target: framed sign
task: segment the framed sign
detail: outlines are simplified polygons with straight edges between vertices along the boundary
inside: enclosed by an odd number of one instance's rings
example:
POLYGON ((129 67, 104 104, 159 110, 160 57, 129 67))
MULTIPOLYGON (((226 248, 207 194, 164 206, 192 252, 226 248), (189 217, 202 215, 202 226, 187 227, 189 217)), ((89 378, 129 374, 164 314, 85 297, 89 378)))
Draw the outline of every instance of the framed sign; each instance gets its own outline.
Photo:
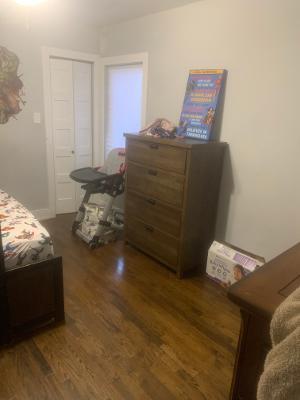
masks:
POLYGON ((210 138, 217 108, 221 88, 224 81, 225 73, 225 69, 217 69, 215 70, 191 70, 189 74, 186 91, 181 114, 178 131, 179 136, 180 135, 207 141, 211 139, 210 138))

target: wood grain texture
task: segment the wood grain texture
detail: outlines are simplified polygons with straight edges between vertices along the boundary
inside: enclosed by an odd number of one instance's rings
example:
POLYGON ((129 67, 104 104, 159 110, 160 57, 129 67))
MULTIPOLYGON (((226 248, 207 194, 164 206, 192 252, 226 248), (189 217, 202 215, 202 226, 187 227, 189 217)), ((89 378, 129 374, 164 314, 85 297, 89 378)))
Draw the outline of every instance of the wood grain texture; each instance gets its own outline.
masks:
POLYGON ((176 268, 178 256, 179 240, 165 233, 154 227, 144 223, 143 221, 132 216, 128 215, 127 218, 130 218, 130 223, 127 228, 127 239, 131 242, 135 243, 141 249, 154 255, 163 262, 175 271, 176 271, 176 268))
POLYGON ((199 400, 228 400, 240 321, 237 308, 227 299, 224 290, 203 277, 179 280, 165 268, 158 268, 157 262, 121 242, 112 243, 92 252, 81 240, 70 234, 72 215, 62 215, 44 223, 54 239, 55 251, 63 255, 66 324, 40 333, 32 338, 0 352, 0 400, 143 400, 199 400))
POLYGON ((300 242, 272 260, 265 264, 252 274, 248 275, 245 279, 231 287, 228 293, 230 299, 241 307, 253 313, 261 316, 270 320, 275 310, 288 295, 300 285, 300 242), (270 276, 273 279, 270 281, 270 276))
POLYGON ((5 281, 5 289, 7 313, 6 323, 1 324, 1 330, 5 332, 4 339, 0 344, 6 344, 19 339, 38 329, 47 325, 62 323, 64 319, 63 277, 62 266, 62 258, 56 257, 6 271, 4 275, 5 281))
POLYGON ((186 150, 173 146, 167 145, 163 145, 159 143, 147 142, 140 140, 132 140, 131 145, 128 149, 127 154, 127 158, 131 160, 140 164, 152 166, 158 168, 183 174, 185 173, 185 169, 187 153, 186 150))
POLYGON ((233 377, 230 398, 232 400, 255 400, 256 396, 258 380, 263 370, 264 363, 267 353, 271 349, 270 326, 271 319, 276 309, 293 290, 300 286, 300 242, 298 244, 287 250, 252 273, 239 282, 231 286, 228 291, 228 296, 232 301, 240 306, 241 310, 242 321, 233 377))
POLYGON ((181 230, 181 219, 182 217, 180 208, 173 207, 159 200, 153 198, 152 196, 148 197, 133 191, 128 191, 125 198, 126 202, 126 210, 127 218, 131 219, 131 216, 136 216, 142 218, 145 223, 153 226, 173 236, 178 238, 181 230), (142 214, 139 214, 139 210, 142 210, 142 214))
POLYGON ((199 273, 205 273, 207 252, 214 238, 220 184, 222 172, 224 153, 226 147, 225 143, 217 143, 214 145, 209 144, 205 145, 192 147, 189 153, 189 172, 186 183, 185 190, 185 202, 181 238, 182 246, 180 259, 179 263, 182 271, 193 269, 197 269, 199 273))
MULTIPOLYGON (((159 144, 166 145, 173 147, 188 149, 191 149, 192 147, 211 146, 215 146, 216 144, 220 144, 220 142, 216 141, 211 141, 207 142, 207 141, 196 140, 191 138, 185 137, 177 137, 174 139, 155 137, 155 142, 159 144)), ((124 133, 124 137, 125 136, 129 139, 133 139, 135 140, 138 136, 139 140, 149 144, 153 142, 153 136, 145 136, 139 135, 137 136, 137 133, 124 133)))
POLYGON ((198 269, 198 273, 203 273, 208 249, 214 238, 215 225, 224 152, 226 147, 226 143, 210 142, 201 142, 184 138, 169 140, 130 134, 126 134, 126 160, 127 166, 125 204, 125 237, 127 241, 162 262, 176 271, 178 277, 182 277, 186 271, 198 269), (155 242, 152 247, 148 239, 152 240, 154 235, 145 235, 142 223, 137 227, 136 219, 141 220, 156 232, 156 227, 161 233, 161 241, 165 233, 166 243, 166 255, 161 250, 163 242, 158 250, 155 242), (170 244, 173 240, 173 257, 170 257, 170 244), (154 202, 155 206, 150 207, 146 201, 154 202), (170 221, 174 221, 176 225, 171 226, 170 221), (137 202, 136 193, 141 197, 137 202), (161 202, 163 207, 158 206, 161 202))
POLYGON ((242 321, 237 355, 235 365, 232 385, 231 390, 230 400, 256 400, 257 396, 257 386, 259 378, 263 371, 264 363, 267 354, 271 348, 270 330, 269 326, 270 322, 259 316, 247 313, 241 310, 242 321))
POLYGON ((184 184, 185 176, 176 173, 170 172, 156 168, 138 164, 131 162, 127 162, 127 182, 128 190, 135 190, 147 196, 152 196, 157 199, 168 203, 174 206, 181 206, 183 200, 184 184))
POLYGON ((4 262, 4 255, 1 237, 1 222, 0 224, 0 346, 10 343, 44 326, 62 323, 64 319, 63 271, 62 270, 62 258, 58 256, 31 264, 16 267, 10 270, 6 270, 4 262))

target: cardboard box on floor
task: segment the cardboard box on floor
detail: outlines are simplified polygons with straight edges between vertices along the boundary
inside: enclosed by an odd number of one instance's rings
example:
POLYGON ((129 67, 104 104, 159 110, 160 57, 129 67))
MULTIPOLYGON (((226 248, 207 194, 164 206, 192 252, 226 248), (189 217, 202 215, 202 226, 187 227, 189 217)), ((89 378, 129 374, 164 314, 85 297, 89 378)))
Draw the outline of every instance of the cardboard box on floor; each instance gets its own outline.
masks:
POLYGON ((264 264, 265 260, 264 258, 253 254, 227 243, 214 241, 209 249, 208 253, 206 271, 207 275, 215 281, 222 285, 224 287, 228 287, 235 283, 264 264))

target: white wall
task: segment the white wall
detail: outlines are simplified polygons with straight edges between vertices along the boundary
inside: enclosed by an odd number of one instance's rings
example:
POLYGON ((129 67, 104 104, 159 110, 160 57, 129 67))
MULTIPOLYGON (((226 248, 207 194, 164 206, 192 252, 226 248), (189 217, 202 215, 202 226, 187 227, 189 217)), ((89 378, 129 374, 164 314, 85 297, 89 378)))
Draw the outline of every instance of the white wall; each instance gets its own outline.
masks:
POLYGON ((63 48, 87 52, 98 52, 99 32, 94 29, 89 29, 79 26, 76 22, 57 21, 47 18, 47 14, 42 17, 36 13, 30 20, 30 31, 26 27, 26 16, 12 14, 16 19, 8 17, 0 22, 0 45, 6 47, 17 54, 21 63, 20 70, 26 94, 25 99, 27 103, 22 112, 16 116, 16 120, 10 120, 6 125, 0 125, 0 188, 6 190, 32 210, 48 209, 48 192, 46 154, 46 141, 44 121, 44 112, 42 78, 41 46, 47 46, 63 48), (42 118, 42 123, 38 125, 33 123, 33 111, 41 112, 42 118))
POLYGON ((300 54, 299 50, 300 28, 299 20, 300 10, 300 0, 206 0, 183 7, 106 28, 101 36, 101 53, 108 56, 147 51, 149 55, 149 87, 147 118, 148 122, 157 117, 163 116, 178 122, 189 68, 227 68, 228 76, 221 139, 229 143, 231 157, 226 160, 219 209, 217 236, 269 259, 300 240, 300 188, 298 175, 300 170, 299 94, 300 90, 300 54))

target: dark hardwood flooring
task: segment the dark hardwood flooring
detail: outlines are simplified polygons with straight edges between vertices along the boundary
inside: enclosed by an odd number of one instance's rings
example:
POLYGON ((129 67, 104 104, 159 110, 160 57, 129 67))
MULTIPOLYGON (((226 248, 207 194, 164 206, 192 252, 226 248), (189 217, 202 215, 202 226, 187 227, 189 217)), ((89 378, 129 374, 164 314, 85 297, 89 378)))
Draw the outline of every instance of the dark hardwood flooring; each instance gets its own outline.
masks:
POLYGON ((223 289, 203 277, 178 280, 174 274, 138 251, 120 241, 92 251, 78 237, 72 237, 70 231, 72 215, 63 215, 44 223, 54 238, 56 253, 63 255, 65 295, 66 324, 41 332, 35 336, 0 352, 0 400, 86 400, 90 399, 109 400, 166 400, 177 399, 228 400, 240 322, 238 311, 227 299, 223 289))

